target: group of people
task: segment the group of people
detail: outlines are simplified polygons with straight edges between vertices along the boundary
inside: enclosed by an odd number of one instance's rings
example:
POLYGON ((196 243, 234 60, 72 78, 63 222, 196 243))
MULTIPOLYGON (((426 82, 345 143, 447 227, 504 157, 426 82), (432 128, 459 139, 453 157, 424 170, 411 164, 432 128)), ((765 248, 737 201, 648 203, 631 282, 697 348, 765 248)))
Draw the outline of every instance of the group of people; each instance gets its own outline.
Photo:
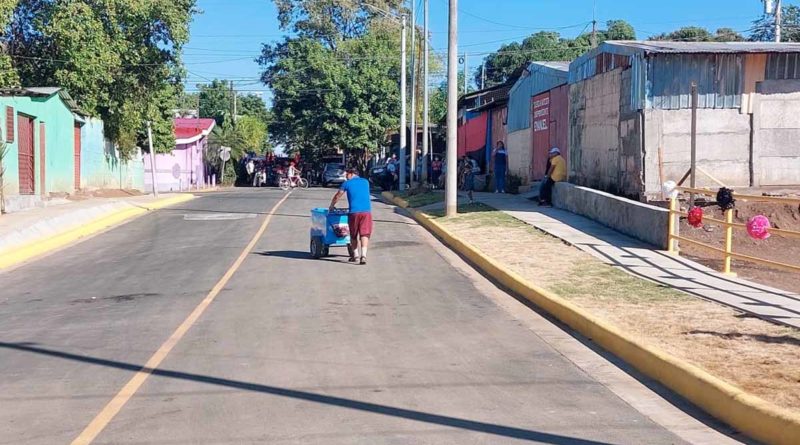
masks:
MULTIPOLYGON (((540 183, 539 200, 539 206, 552 206, 552 191, 555 183, 565 181, 567 177, 566 161, 561 154, 560 149, 553 146, 549 151, 545 179, 540 183)), ((503 142, 499 140, 492 154, 493 160, 493 172, 495 183, 495 193, 506 193, 506 182, 508 167, 508 153, 503 142)), ((462 190, 467 192, 469 202, 474 203, 475 178, 480 172, 480 167, 477 162, 466 154, 462 161, 460 170, 459 181, 462 190)))
POLYGON ((272 154, 264 159, 248 158, 245 164, 245 170, 247 174, 247 181, 254 187, 258 187, 270 184, 270 182, 277 183, 277 178, 286 177, 291 181, 292 186, 296 186, 302 174, 297 159, 293 159, 288 162, 277 162, 272 154))

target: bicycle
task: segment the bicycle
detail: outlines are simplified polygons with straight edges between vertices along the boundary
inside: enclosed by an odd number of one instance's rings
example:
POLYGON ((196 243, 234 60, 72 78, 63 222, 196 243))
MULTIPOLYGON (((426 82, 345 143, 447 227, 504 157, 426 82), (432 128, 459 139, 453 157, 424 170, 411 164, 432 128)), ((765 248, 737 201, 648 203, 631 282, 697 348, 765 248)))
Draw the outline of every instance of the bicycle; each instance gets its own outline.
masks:
POLYGON ((309 183, 307 179, 300 177, 293 180, 287 177, 282 177, 279 181, 279 186, 282 190, 286 191, 292 188, 298 187, 303 189, 307 189, 309 187, 309 183))

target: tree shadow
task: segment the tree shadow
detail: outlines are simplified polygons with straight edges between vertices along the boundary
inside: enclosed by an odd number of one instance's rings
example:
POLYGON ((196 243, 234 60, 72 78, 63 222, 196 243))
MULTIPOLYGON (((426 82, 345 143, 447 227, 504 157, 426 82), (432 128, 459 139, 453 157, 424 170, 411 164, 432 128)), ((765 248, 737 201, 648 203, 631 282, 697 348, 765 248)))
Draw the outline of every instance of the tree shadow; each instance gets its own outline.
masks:
POLYGON ((141 371, 160 377, 184 380, 265 394, 326 405, 405 419, 425 423, 478 432, 497 436, 557 445, 610 445, 609 443, 484 422, 442 415, 409 409, 304 391, 217 377, 171 370, 147 368, 140 365, 53 350, 40 347, 35 343, 10 343, 0 342, 0 348, 32 353, 95 365, 135 372, 141 371))
POLYGON ((786 335, 776 336, 760 334, 751 334, 736 332, 722 332, 703 330, 693 330, 691 331, 683 332, 683 334, 696 335, 708 335, 720 338, 729 339, 733 339, 746 338, 765 343, 776 344, 786 344, 796 346, 800 346, 800 339, 786 335))

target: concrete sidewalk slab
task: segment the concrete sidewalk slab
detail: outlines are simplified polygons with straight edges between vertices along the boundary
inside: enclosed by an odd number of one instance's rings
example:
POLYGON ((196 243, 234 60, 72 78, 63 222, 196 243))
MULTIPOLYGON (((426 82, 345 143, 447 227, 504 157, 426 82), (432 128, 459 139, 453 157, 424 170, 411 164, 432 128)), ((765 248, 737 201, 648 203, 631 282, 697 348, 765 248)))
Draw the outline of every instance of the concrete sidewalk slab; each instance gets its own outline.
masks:
POLYGON ((693 295, 727 305, 767 320, 800 328, 800 295, 737 278, 727 276, 686 258, 672 255, 620 233, 589 219, 564 210, 538 206, 526 197, 504 194, 475 193, 475 200, 504 212, 570 244, 594 256, 605 263, 642 278, 680 290, 693 295))
POLYGON ((162 194, 157 198, 148 195, 119 198, 97 198, 56 206, 40 208, 0 216, 0 253, 2 257, 0 268, 7 267, 57 248, 68 243, 97 232, 149 211, 186 200, 193 199, 193 194, 162 194))

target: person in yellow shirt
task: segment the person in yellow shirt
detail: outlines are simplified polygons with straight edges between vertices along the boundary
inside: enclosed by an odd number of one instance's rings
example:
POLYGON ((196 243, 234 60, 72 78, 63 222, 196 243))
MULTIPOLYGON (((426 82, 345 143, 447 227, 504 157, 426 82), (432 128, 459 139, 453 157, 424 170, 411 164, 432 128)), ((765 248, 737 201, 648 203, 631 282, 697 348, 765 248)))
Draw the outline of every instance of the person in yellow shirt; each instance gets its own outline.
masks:
POLYGON ((549 152, 549 159, 550 167, 540 190, 539 205, 550 207, 552 206, 552 191, 555 183, 558 182, 565 181, 567 177, 566 160, 561 156, 560 151, 557 147, 552 147, 549 152))

